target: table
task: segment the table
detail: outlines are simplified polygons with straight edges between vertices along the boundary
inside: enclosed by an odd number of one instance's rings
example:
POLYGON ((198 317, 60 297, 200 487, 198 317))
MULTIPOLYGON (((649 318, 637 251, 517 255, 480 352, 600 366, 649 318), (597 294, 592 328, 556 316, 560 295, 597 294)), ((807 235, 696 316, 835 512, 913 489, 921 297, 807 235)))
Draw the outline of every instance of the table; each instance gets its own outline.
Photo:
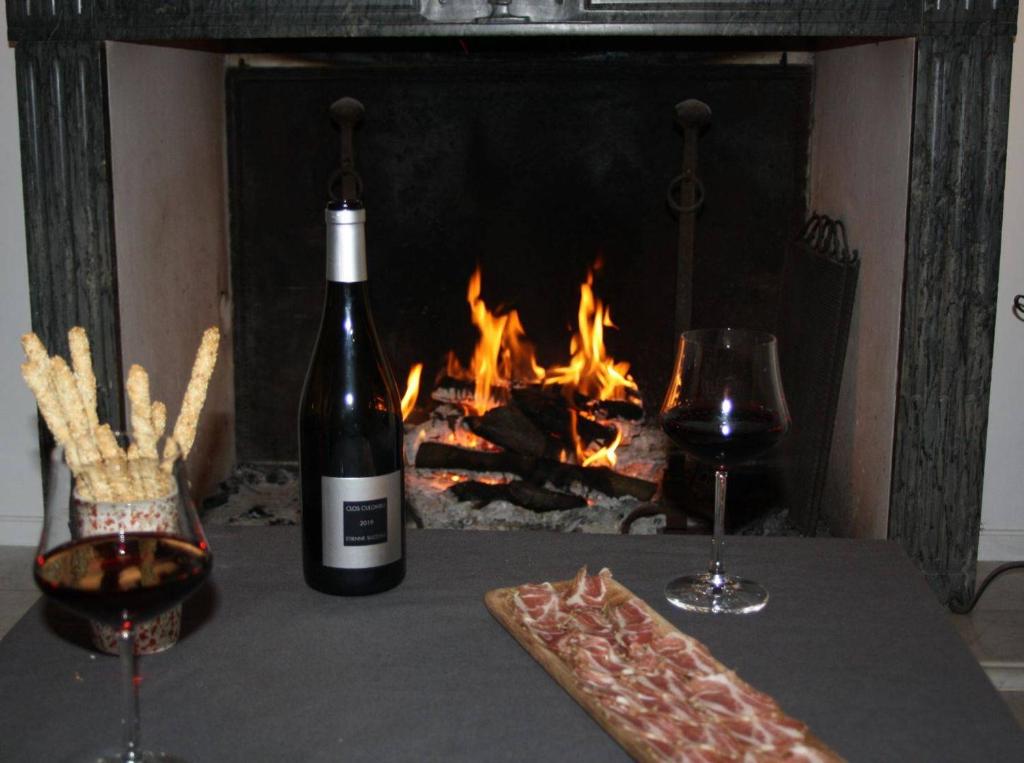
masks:
MULTIPOLYGON (((705 565, 709 540, 690 536, 605 536, 524 532, 410 531, 408 579, 392 592, 365 598, 336 598, 312 592, 301 582, 299 530, 287 527, 214 527, 209 534, 215 555, 213 581, 186 605, 183 638, 170 651, 142 659, 143 745, 176 753, 194 761, 477 760, 626 760, 625 754, 487 612, 481 599, 487 590, 528 581, 566 579, 582 564, 611 567, 617 578, 752 684, 774 696, 785 709, 851 761, 1024 761, 1024 735, 955 631, 921 576, 894 542, 830 539, 728 538, 726 564, 766 585, 772 597, 764 612, 746 616, 700 616, 677 611, 662 599, 661 589, 670 576, 705 565)), ((118 740, 118 661, 83 648, 81 623, 41 600, 0 642, 0 761, 63 759, 118 740)))

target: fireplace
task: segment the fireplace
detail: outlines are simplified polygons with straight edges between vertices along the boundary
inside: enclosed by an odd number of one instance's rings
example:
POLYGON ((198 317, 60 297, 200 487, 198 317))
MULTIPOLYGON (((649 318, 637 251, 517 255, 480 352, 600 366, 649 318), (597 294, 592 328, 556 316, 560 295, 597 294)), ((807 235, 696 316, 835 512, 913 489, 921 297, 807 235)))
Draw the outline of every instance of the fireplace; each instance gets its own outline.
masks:
MULTIPOLYGON (((419 415, 442 403, 448 407, 409 435, 439 446, 445 432, 461 446, 498 447, 527 456, 570 460, 585 481, 571 498, 525 482, 512 486, 528 510, 472 472, 410 475, 408 494, 413 515, 427 526, 614 528, 636 507, 593 488, 604 477, 588 468, 624 469, 660 484, 667 449, 653 420, 673 361, 679 222, 667 199, 679 174, 684 143, 674 107, 685 98, 701 98, 711 106, 713 125, 699 137, 699 175, 705 198, 696 225, 690 326, 731 324, 772 331, 781 298, 779 282, 785 252, 806 218, 812 68, 809 55, 760 52, 700 55, 654 41, 620 41, 552 46, 532 41, 439 41, 431 45, 387 40, 357 53, 236 56, 227 76, 231 268, 234 287, 237 457, 240 462, 295 462, 294 411, 281 401, 296 400, 319 320, 323 286, 322 206, 327 180, 337 162, 337 136, 326 116, 326 105, 343 94, 358 96, 368 111, 357 140, 359 169, 369 214, 370 273, 377 323, 399 377, 422 365, 419 415), (481 510, 451 507, 421 494, 439 489, 487 505, 481 510), (279 370, 270 384, 260 374, 268 347, 275 347, 279 370), (608 416, 603 400, 631 408, 625 417, 608 416), (509 506, 492 506, 485 498, 496 495, 509 506), (472 404, 460 395, 476 383, 472 404)), ((628 497, 649 502, 654 486, 645 486, 628 497)), ((417 464, 417 443, 410 446, 408 464, 417 464)))
MULTIPOLYGON (((9 3, 8 24, 17 52, 33 325, 49 346, 60 348, 63 328, 79 322, 94 336, 104 415, 116 423, 123 419, 122 367, 149 352, 172 366, 177 348, 165 325, 175 321, 233 323, 226 264, 211 253, 225 250, 226 217, 210 212, 223 208, 223 174, 218 169, 218 111, 203 98, 217 99, 225 54, 362 51, 392 37, 463 39, 469 47, 484 39, 586 40, 598 50, 615 50, 615 39, 672 39, 678 48, 695 54, 803 50, 814 54, 816 75, 809 206, 845 218, 866 261, 869 251, 885 266, 861 277, 888 285, 878 302, 860 305, 845 375, 856 382, 882 377, 842 398, 836 436, 854 443, 845 463, 835 464, 834 500, 851 504, 846 532, 897 539, 920 565, 942 599, 971 590, 977 545, 1002 201, 1011 41, 1016 19, 1016 4, 996 7, 868 0, 854 3, 514 3, 508 6, 479 3, 371 4, 339 10, 316 3, 290 2, 269 17, 228 5, 171 3, 144 9, 88 3, 9 3), (203 295, 189 315, 155 311, 154 304, 201 282, 203 295), (146 62, 169 61, 178 92, 146 87, 146 62), (160 256, 179 251, 168 239, 187 237, 189 251, 209 254, 179 263, 160 256), (891 80, 877 74, 893 58, 907 74, 891 80), (215 139, 187 141, 201 121, 214 130, 215 139), (890 400, 864 409, 863 390, 890 400), (151 328, 164 340, 158 349, 143 347, 151 328), (881 97, 882 114, 860 107, 870 97, 881 97), (188 172, 158 147, 174 145, 188 172), (485 20, 504 9, 519 20, 485 20), (127 286, 150 281, 150 290, 133 294, 127 286), (147 234, 137 233, 143 217, 154 223, 147 234), (140 48, 111 41, 152 43, 140 48)), ((238 419, 230 385, 222 391, 208 441, 221 444, 222 466, 231 463, 238 419)), ((275 374, 271 356, 263 374, 275 374)))

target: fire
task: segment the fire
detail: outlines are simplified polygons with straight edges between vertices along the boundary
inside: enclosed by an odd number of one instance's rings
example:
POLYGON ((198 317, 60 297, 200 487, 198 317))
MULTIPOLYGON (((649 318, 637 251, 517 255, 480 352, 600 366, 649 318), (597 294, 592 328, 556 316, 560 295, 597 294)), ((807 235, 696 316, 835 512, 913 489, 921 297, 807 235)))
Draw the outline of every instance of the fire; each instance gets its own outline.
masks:
POLYGON ((423 367, 423 363, 417 363, 412 366, 408 375, 406 389, 401 401, 401 410, 403 422, 407 418, 414 408, 418 397, 421 377, 423 367))
POLYGON ((588 455, 580 462, 582 466, 605 465, 612 467, 616 465, 618 458, 615 452, 622 440, 623 435, 621 430, 617 428, 615 437, 610 445, 600 448, 588 455))
POLYGON ((480 296, 482 288, 482 275, 479 265, 469 280, 467 300, 471 310, 471 318, 480 335, 468 368, 463 368, 453 352, 448 353, 445 373, 452 378, 474 381, 474 396, 472 402, 467 404, 472 414, 481 415, 498 404, 492 395, 494 387, 507 387, 513 382, 535 382, 544 379, 544 369, 537 364, 533 345, 528 341, 517 311, 512 310, 502 316, 491 312, 480 296))
MULTIPOLYGON (((586 466, 599 465, 615 466, 617 460, 616 450, 622 441, 622 431, 618 429, 611 443, 588 452, 577 430, 578 417, 587 415, 575 410, 575 393, 597 400, 625 400, 631 391, 638 394, 638 386, 629 374, 629 363, 615 360, 607 352, 604 342, 605 328, 615 328, 609 309, 594 293, 594 274, 598 264, 588 270, 585 282, 581 284, 578 311, 578 327, 570 342, 570 359, 568 364, 545 369, 537 362, 534 345, 528 340, 517 311, 512 310, 499 314, 490 310, 482 298, 482 273, 478 266, 469 280, 466 297, 479 337, 468 367, 463 366, 453 351, 449 351, 444 374, 452 378, 474 382, 474 399, 463 403, 467 413, 479 416, 502 403, 498 399, 514 384, 560 384, 571 415, 572 452, 561 455, 563 459, 575 457, 576 463, 586 466)), ((490 449, 491 445, 461 427, 446 436, 449 444, 490 449)), ((416 364, 410 373, 408 386, 402 405, 403 417, 407 416, 415 404, 422 364, 416 364)))
POLYGON ((623 438, 622 431, 617 426, 615 437, 609 445, 598 448, 587 454, 584 443, 578 433, 578 417, 584 415, 570 408, 571 425, 570 430, 575 450, 576 463, 582 466, 608 466, 614 468, 618 460, 616 451, 623 438))
POLYGON ((593 293, 593 269, 589 269, 585 283, 580 286, 580 299, 578 311, 578 328, 570 343, 570 360, 568 365, 548 369, 543 380, 544 384, 561 384, 592 398, 603 400, 625 400, 627 390, 639 391, 637 385, 629 375, 629 363, 616 361, 607 355, 604 344, 604 328, 616 328, 611 319, 610 310, 593 293))

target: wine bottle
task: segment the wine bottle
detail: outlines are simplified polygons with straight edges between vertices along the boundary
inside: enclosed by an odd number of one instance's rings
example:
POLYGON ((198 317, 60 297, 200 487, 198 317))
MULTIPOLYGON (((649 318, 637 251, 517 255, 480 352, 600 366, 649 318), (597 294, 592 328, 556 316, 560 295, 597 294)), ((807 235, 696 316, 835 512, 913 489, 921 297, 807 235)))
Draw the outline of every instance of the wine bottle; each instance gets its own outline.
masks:
MULTIPOLYGON (((370 594, 393 588, 405 575, 405 536, 403 506, 402 420, 398 388, 375 329, 368 292, 364 228, 365 212, 355 195, 360 184, 344 182, 343 199, 331 201, 326 208, 327 236, 327 285, 322 320, 302 394, 299 416, 299 445, 302 499, 303 566, 306 583, 315 590, 338 595, 370 594)), ((343 136, 354 124, 342 121, 343 145, 351 152, 351 134, 343 136)))

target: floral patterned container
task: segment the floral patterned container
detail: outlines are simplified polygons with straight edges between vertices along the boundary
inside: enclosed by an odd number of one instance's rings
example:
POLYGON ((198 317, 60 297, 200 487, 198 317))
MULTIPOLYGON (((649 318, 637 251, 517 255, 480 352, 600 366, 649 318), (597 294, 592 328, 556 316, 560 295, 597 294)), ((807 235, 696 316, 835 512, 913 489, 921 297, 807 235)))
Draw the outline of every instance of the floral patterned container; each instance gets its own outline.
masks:
MULTIPOLYGON (((178 532, 177 488, 170 495, 161 498, 122 502, 99 502, 86 500, 75 494, 73 499, 72 534, 77 538, 124 532, 178 532)), ((181 604, 150 620, 136 625, 135 653, 139 655, 159 653, 174 645, 179 637, 181 620, 181 604)), ((94 644, 101 652, 118 655, 118 634, 116 629, 90 621, 94 644)))

